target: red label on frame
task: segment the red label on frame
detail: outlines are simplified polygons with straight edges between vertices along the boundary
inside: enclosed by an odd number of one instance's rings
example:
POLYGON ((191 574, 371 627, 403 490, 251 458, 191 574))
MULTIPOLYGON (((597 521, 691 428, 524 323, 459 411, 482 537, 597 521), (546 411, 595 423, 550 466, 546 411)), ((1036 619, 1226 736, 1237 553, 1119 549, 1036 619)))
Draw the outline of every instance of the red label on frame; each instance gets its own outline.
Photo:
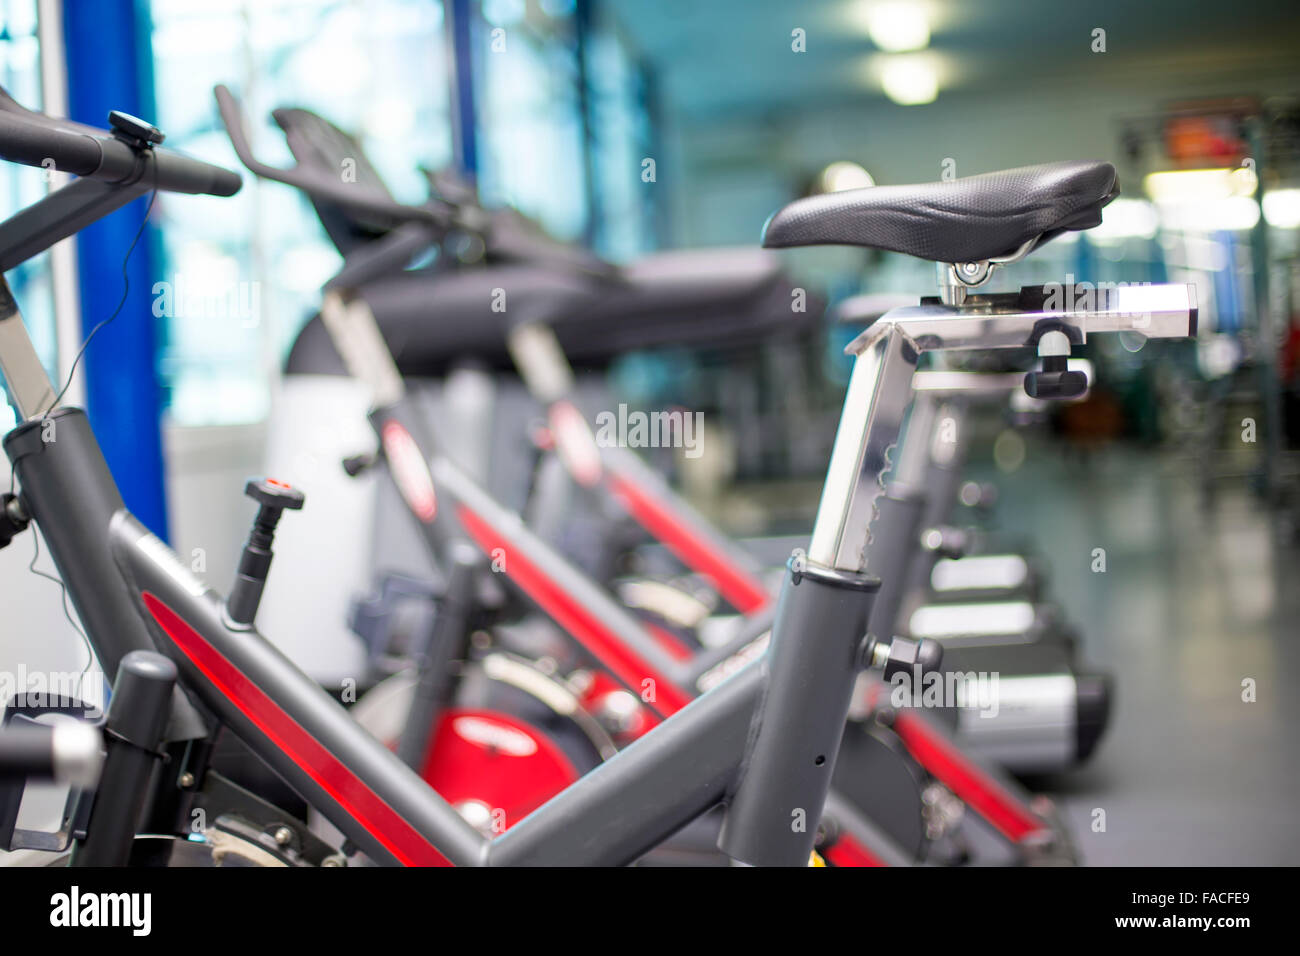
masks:
POLYGON ((585 417, 573 404, 567 401, 557 401, 549 408, 549 429, 557 451, 573 478, 584 487, 593 487, 601 479, 602 465, 599 447, 585 417))
POLYGON ((435 489, 428 465, 414 440, 407 430, 398 422, 390 420, 384 424, 381 434, 385 455, 389 469, 400 492, 407 504, 420 520, 426 524, 432 522, 436 514, 437 508, 435 489))

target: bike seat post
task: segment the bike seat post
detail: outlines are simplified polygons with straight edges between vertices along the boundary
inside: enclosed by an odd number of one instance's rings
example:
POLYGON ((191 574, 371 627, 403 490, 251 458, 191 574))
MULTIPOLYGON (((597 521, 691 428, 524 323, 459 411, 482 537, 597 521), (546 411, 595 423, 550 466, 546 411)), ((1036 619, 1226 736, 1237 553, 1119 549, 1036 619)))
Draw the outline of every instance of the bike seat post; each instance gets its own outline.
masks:
POLYGON ((858 350, 807 557, 796 554, 789 564, 767 658, 767 689, 738 783, 719 838, 719 847, 734 859, 754 865, 799 865, 807 861, 814 845, 858 671, 869 663, 863 656, 867 626, 880 581, 874 572, 890 555, 872 555, 865 533, 874 519, 874 509, 911 394, 911 382, 919 351, 897 327, 888 324, 869 334, 858 350))

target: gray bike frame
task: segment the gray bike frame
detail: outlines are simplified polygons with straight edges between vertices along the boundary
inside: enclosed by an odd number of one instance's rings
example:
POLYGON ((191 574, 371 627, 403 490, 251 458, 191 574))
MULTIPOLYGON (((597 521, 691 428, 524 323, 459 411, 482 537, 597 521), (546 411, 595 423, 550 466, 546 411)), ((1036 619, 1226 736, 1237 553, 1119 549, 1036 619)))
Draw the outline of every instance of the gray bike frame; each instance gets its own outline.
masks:
MULTIPOLYGON (((880 574, 894 573, 870 538, 890 449, 896 445, 918 358, 924 351, 1032 347, 1044 332, 1060 330, 1081 345, 1089 333, 1131 330, 1156 338, 1194 335, 1196 311, 1190 286, 1166 285, 1099 292, 1096 311, 1044 311, 1040 289, 1035 306, 983 296, 962 306, 925 305, 891 311, 850 345, 855 362, 809 549, 789 562, 767 652, 494 839, 485 838, 256 631, 231 625, 221 599, 126 512, 82 412, 65 408, 40 417, 50 388, 30 346, 7 351, 4 367, 12 398, 24 422, 4 439, 30 516, 41 528, 100 660, 109 672, 129 649, 159 649, 176 661, 193 701, 230 728, 355 843, 380 862, 465 864, 628 864, 714 805, 727 805, 718 846, 735 860, 753 865, 803 865, 812 851, 857 673, 866 665, 864 636, 880 574), (54 441, 42 440, 42 428, 54 423, 54 441)), ((26 338, 18 310, 6 286, 0 296, 0 348, 26 338)), ((202 714, 186 701, 175 706, 171 740, 201 735, 202 714)))

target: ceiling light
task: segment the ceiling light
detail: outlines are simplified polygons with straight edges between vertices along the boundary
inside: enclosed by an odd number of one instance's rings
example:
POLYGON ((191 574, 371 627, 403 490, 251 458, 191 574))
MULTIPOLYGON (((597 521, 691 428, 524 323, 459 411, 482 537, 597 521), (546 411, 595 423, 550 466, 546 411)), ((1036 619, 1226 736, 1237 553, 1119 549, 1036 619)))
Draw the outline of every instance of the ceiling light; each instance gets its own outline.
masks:
POLYGON ((1231 197, 1253 197, 1258 184, 1257 176, 1251 168, 1237 167, 1154 172, 1145 177, 1144 187, 1148 195, 1158 203, 1223 199, 1231 197))
POLYGON ((1102 223, 1088 231, 1088 238, 1102 241, 1135 238, 1151 239, 1155 235, 1160 220, 1153 204, 1145 200, 1118 197, 1104 208, 1102 223))
POLYGON ((837 161, 827 166, 818 176, 818 188, 823 194, 870 187, 876 184, 865 168, 858 164, 846 161, 837 161))
POLYGON ((913 51, 923 49, 929 44, 930 36, 929 25, 924 11, 919 5, 895 1, 874 3, 867 8, 865 16, 868 33, 873 43, 881 50, 892 53, 913 51))
POLYGON ((927 59, 916 57, 893 57, 886 62, 881 72, 881 81, 885 93, 894 102, 900 105, 918 105, 932 102, 936 99, 939 87, 937 71, 927 59))
POLYGON ((1165 228, 1181 232, 1204 233, 1220 231, 1249 230, 1257 224, 1260 216, 1260 205, 1253 199, 1242 195, 1200 201, 1184 201, 1158 204, 1161 223, 1165 228))
POLYGON ((1286 229, 1300 227, 1300 188, 1268 190, 1262 196, 1263 214, 1268 224, 1273 227, 1286 229))

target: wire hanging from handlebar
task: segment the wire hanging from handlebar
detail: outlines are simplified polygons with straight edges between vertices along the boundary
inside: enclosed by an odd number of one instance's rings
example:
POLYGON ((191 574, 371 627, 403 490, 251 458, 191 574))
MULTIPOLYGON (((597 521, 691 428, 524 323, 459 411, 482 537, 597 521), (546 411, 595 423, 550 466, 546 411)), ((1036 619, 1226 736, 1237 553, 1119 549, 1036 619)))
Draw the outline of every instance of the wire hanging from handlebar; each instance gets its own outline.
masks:
MULTIPOLYGON (((142 220, 122 260, 123 291, 118 304, 110 315, 96 324, 86 336, 76 354, 61 388, 41 417, 47 417, 59 404, 70 387, 79 364, 90 343, 99 331, 116 319, 126 304, 130 289, 128 267, 130 259, 140 240, 150 219, 158 193, 156 176, 142 220)), ((61 604, 66 619, 81 639, 87 653, 87 661, 81 672, 83 678, 90 671, 96 660, 93 648, 88 636, 73 617, 68 601, 67 584, 57 576, 38 569, 36 564, 40 556, 40 542, 38 533, 33 529, 34 552, 27 569, 34 575, 56 583, 61 590, 61 604)), ((11 463, 11 495, 16 489, 17 457, 11 463)))

